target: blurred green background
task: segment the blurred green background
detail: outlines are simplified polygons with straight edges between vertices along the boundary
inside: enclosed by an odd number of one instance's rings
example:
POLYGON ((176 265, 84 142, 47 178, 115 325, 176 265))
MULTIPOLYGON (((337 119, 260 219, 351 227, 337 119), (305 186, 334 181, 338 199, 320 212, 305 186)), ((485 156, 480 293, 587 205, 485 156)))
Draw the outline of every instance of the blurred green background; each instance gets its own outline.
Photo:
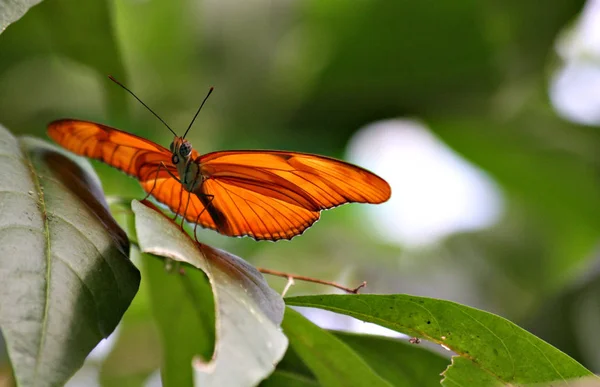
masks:
MULTIPOLYGON (((595 372, 600 372, 600 276, 600 74, 600 31, 590 32, 600 21, 600 2, 564 0, 497 1, 279 0, 226 1, 210 0, 45 0, 0 35, 0 122, 15 133, 44 137, 48 121, 68 117, 98 121, 168 145, 171 134, 137 102, 106 78, 109 73, 124 83, 181 134, 211 85, 216 88, 188 137, 199 152, 238 148, 295 150, 325 154, 358 163, 385 177, 392 184, 392 201, 382 206, 351 205, 325 212, 319 222, 294 241, 273 243, 222 237, 211 231, 199 232, 200 240, 236 254, 259 266, 337 281, 353 287, 366 279, 368 292, 416 294, 452 300, 500 314, 554 344, 595 372)), ((128 342, 118 341, 107 361, 101 360, 109 348, 94 355, 84 373, 105 381, 122 374, 148 375, 158 367, 156 331, 148 317, 144 286, 125 318, 138 324, 128 342), (141 357, 140 364, 124 364, 118 359, 126 353, 141 357)), ((108 167, 95 163, 108 195, 142 199, 143 195, 136 181, 108 167)), ((375 328, 324 313, 310 312, 312 319, 328 327, 367 331, 375 328)), ((289 295, 333 291, 316 285, 296 284, 289 295)), ((270 278, 275 289, 281 290, 286 281, 270 278)))

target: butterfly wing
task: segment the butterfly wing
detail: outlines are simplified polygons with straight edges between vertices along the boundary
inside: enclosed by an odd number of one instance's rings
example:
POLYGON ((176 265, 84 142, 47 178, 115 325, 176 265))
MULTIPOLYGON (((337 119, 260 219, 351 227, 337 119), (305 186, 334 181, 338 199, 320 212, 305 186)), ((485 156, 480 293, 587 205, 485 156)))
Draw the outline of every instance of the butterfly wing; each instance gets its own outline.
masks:
POLYGON ((295 152, 265 151, 237 151, 215 152, 202 156, 193 151, 192 156, 198 164, 202 175, 206 179, 193 194, 188 193, 178 181, 172 178, 171 174, 177 176, 177 171, 171 162, 171 151, 143 138, 103 125, 85 121, 66 119, 49 124, 48 133, 56 142, 75 153, 102 161, 138 179, 146 192, 151 192, 156 199, 177 213, 184 213, 187 220, 230 236, 240 236, 247 235, 260 240, 290 239, 301 233, 319 219, 320 211, 350 202, 379 203, 386 201, 390 196, 390 187, 383 179, 361 168, 332 158, 295 152), (159 169, 162 162, 166 166, 159 169))
POLYGON ((212 198, 210 203, 206 203, 207 211, 215 222, 218 232, 230 236, 249 236, 257 240, 269 240, 290 239, 300 234, 318 220, 320 215, 320 211, 312 211, 289 202, 265 195, 255 190, 245 189, 232 184, 226 180, 216 179, 208 179, 203 184, 201 193, 212 198))
POLYGON ((185 219, 192 223, 196 223, 205 228, 209 228, 218 231, 218 228, 211 216, 209 212, 204 210, 205 208, 203 203, 200 199, 198 195, 189 192, 185 190, 181 183, 171 177, 142 182, 142 186, 146 192, 152 192, 152 196, 159 202, 165 205, 171 210, 177 214, 184 214, 185 219))
MULTIPOLYGON (((178 181, 171 177, 171 173, 177 177, 178 172, 171 162, 172 153, 165 148, 151 141, 120 130, 92 122, 68 119, 53 121, 48 128, 49 136, 65 148, 77 154, 102 161, 138 179, 146 192, 151 192, 155 198, 175 212, 181 215, 187 206, 186 219, 191 222, 197 222, 202 226, 216 230, 216 225, 207 211, 203 211, 204 206, 197 196, 186 191, 178 181), (165 165, 160 168, 161 162, 165 165)), ((191 157, 198 157, 197 152, 193 151, 191 157)))
POLYGON ((161 168, 160 175, 157 176, 158 167, 162 161, 173 171, 177 170, 171 165, 171 152, 165 148, 149 140, 103 125, 91 122, 77 120, 66 119, 51 122, 48 127, 48 135, 59 144, 74 153, 99 160, 120 170, 131 176, 135 177, 141 182, 153 180, 159 177, 170 177, 165 168, 161 168))
POLYGON ((276 240, 281 239, 289 239, 301 233, 319 219, 320 211, 350 202, 373 203, 380 203, 389 199, 391 192, 389 185, 383 179, 364 169, 342 161, 322 156, 293 152, 271 151, 225 151, 209 153, 197 159, 201 173, 206 179, 200 187, 201 194, 212 196, 212 202, 206 206, 221 233, 232 236, 248 235, 256 239, 276 240))

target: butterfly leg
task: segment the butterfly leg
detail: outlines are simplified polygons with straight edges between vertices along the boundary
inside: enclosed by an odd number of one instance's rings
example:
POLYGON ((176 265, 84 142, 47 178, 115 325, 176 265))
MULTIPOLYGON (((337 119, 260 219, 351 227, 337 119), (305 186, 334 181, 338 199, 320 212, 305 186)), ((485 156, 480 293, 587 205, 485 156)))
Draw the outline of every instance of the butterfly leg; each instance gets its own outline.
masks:
POLYGON ((182 220, 180 226, 181 230, 183 230, 183 226, 186 218, 187 212, 189 205, 191 197, 191 194, 188 194, 188 198, 184 212, 182 216, 182 220))
POLYGON ((161 161, 160 165, 164 167, 168 174, 179 183, 182 184, 181 180, 170 171, 167 167, 164 162, 161 161))
POLYGON ((148 199, 148 198, 156 187, 156 182, 158 178, 159 173, 162 167, 163 168, 164 168, 167 173, 173 178, 181 184, 181 183, 180 179, 173 174, 167 167, 165 163, 161 161, 156 171, 154 182, 152 188, 143 199, 144 200, 148 199))
POLYGON ((209 194, 203 195, 203 196, 209 199, 207 203, 197 217, 195 222, 194 229, 194 235, 195 241, 199 243, 196 232, 199 221, 200 218, 202 214, 214 199, 214 195, 207 195, 209 194))
MULTIPOLYGON (((167 171, 170 176, 175 179, 178 183, 182 184, 179 178, 174 175, 170 170, 166 169, 166 165, 162 161, 161 164, 167 171)), ((179 214, 179 211, 181 207, 181 201, 183 194, 183 188, 180 192, 180 196, 179 205, 177 210, 174 215, 173 220, 175 220, 179 214)), ((181 228, 183 228, 183 219, 182 222, 181 228)))
POLYGON ((156 186, 156 184, 160 170, 163 166, 164 163, 161 162, 158 167, 156 171, 154 182, 152 188, 143 199, 143 201, 148 199, 151 195, 156 186))
MULTIPOLYGON (((158 167, 157 170, 153 186, 152 188, 145 197, 144 200, 148 199, 148 198, 151 194, 156 186, 156 182, 161 168, 164 168, 170 176, 181 184, 181 182, 178 177, 175 176, 166 166, 164 162, 161 162, 158 167)), ((173 220, 175 220, 179 214, 179 211, 181 206, 181 202, 183 191, 181 189, 180 194, 179 206, 173 218, 173 220)))
POLYGON ((182 189, 180 191, 179 203, 178 208, 176 212, 174 217, 172 219, 175 221, 178 215, 181 208, 181 204, 184 190, 183 186, 182 189))

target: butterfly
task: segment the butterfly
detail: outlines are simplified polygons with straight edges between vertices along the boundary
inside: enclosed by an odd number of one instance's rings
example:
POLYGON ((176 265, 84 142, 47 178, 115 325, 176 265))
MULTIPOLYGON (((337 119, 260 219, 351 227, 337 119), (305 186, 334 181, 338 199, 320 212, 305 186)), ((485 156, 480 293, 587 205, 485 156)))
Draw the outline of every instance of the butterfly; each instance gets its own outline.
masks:
MULTIPOLYGON (((378 176, 360 167, 329 157, 300 152, 267 150, 240 150, 218 151, 200 155, 185 137, 190 128, 180 137, 167 125, 175 137, 168 150, 150 140, 98 123, 73 119, 61 119, 48 124, 48 134, 57 143, 74 153, 101 161, 138 179, 145 192, 187 221, 232 237, 248 236, 258 240, 272 240, 289 239, 301 234, 319 219, 321 211, 352 202, 379 204, 390 199, 391 189, 387 182, 378 176)), ((131 91, 113 79, 117 83, 136 97, 131 91)))

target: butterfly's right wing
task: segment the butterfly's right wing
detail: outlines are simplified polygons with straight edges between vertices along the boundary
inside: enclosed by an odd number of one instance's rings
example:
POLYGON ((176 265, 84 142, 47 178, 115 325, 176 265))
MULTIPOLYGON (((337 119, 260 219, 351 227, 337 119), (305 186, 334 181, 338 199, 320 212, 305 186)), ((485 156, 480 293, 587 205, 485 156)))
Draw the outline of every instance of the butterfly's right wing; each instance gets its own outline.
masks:
POLYGON ((332 158, 318 155, 296 152, 261 150, 253 151, 241 150, 239 151, 220 151, 202 155, 196 160, 205 179, 199 189, 199 193, 215 197, 207 209, 217 226, 220 233, 231 236, 242 236, 246 235, 258 240, 269 240, 290 239, 300 234, 319 219, 320 211, 353 202, 378 204, 387 201, 392 193, 389 184, 378 176, 360 167, 332 158))

